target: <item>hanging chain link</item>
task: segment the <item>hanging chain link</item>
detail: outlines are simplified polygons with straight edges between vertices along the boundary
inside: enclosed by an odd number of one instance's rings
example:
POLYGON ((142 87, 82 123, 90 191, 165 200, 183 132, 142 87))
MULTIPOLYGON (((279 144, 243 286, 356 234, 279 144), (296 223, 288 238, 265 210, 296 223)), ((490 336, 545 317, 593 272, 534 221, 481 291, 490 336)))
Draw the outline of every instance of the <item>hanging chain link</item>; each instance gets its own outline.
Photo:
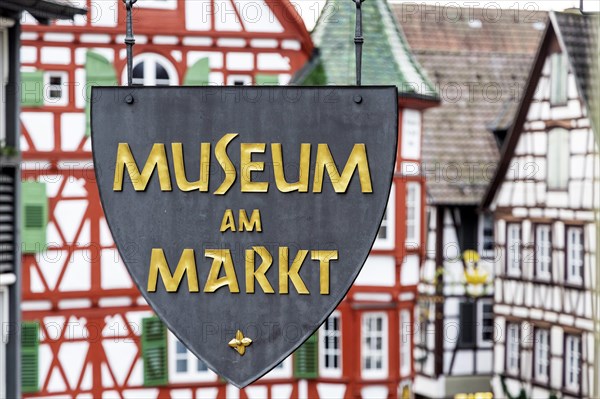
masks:
POLYGON ((356 23, 354 43, 355 43, 356 69, 356 85, 359 86, 361 85, 362 61, 362 46, 364 42, 364 39, 362 35, 362 10, 361 6, 364 0, 352 0, 356 5, 356 23))
POLYGON ((138 0, 123 0, 124 4, 125 3, 127 15, 126 26, 126 36, 124 42, 127 47, 127 74, 128 86, 132 86, 132 73, 133 45, 135 44, 135 40, 133 32, 132 11, 132 7, 138 0))

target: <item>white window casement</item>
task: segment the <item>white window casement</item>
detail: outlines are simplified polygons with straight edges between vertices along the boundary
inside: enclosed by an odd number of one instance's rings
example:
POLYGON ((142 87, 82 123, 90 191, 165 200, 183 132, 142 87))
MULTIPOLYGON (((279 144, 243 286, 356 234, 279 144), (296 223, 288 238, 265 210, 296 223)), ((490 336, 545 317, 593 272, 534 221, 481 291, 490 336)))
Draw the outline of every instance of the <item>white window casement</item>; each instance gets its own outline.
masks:
POLYGON ((169 332, 168 337, 168 360, 169 378, 170 382, 193 382, 212 381, 216 379, 216 374, 211 371, 203 361, 199 359, 182 344, 173 334, 169 332))
MULTIPOLYGON (((168 59, 158 54, 152 53, 144 53, 133 58, 132 84, 139 86, 175 86, 179 84, 177 71, 168 59)), ((125 83, 127 79, 126 72, 126 67, 123 72, 123 80, 125 83)))
POLYGON ((535 244, 534 248, 535 272, 536 279, 546 281, 550 281, 552 276, 552 242, 551 225, 541 224, 535 226, 535 244))
POLYGON ((492 213, 482 213, 479 218, 478 231, 478 238, 479 252, 482 258, 494 259, 494 219, 492 213))
POLYGON ((411 345, 412 331, 412 327, 409 310, 401 310, 400 313, 400 376, 408 376, 411 371, 412 360, 411 345))
POLYGON ((515 323, 507 323, 506 348, 506 360, 505 369, 508 374, 515 375, 519 374, 520 363, 519 365, 520 353, 520 328, 519 324, 515 323))
POLYGON ((177 9, 177 0, 139 0, 135 5, 141 8, 145 8, 162 9, 173 10, 177 9))
POLYGON ((494 339, 494 321, 493 302, 492 300, 482 299, 477 302, 477 334, 478 346, 483 347, 491 347, 494 339))
POLYGON ((386 378, 388 374, 388 315, 384 312, 367 312, 362 315, 361 332, 361 363, 362 377, 366 379, 375 379, 386 378))
POLYGON ((580 391, 581 381, 581 337, 576 335, 566 335, 565 342, 564 375, 564 387, 569 391, 578 393, 580 391))
POLYGON ((9 338, 8 333, 8 328, 4 327, 9 325, 8 312, 8 290, 1 286, 0 287, 0 326, 2 326, 0 333, 0 398, 6 398, 6 369, 6 347, 9 338))
POLYGON ((417 160, 421 158, 421 112, 413 109, 403 109, 402 116, 401 155, 403 159, 417 160))
POLYGON ((551 55, 551 86, 550 101, 552 105, 565 105, 567 101, 567 96, 568 72, 567 57, 562 53, 555 53, 551 55))
POLYGON ((63 106, 68 105, 69 101, 68 74, 67 72, 55 71, 48 71, 44 73, 44 104, 52 106, 63 106))
POLYGON ((323 324, 319 331, 319 375, 326 377, 342 377, 342 351, 341 342, 342 338, 341 331, 341 315, 339 311, 334 311, 323 324))
POLYGON ((507 223, 506 254, 506 272, 508 276, 515 277, 520 277, 521 273, 521 227, 519 223, 507 223))
POLYGON ((386 210, 379 229, 373 248, 376 249, 394 249, 395 243, 395 185, 392 184, 390 193, 387 204, 386 210))
POLYGON ((550 348, 550 335, 549 330, 536 328, 535 332, 534 349, 534 377, 536 381, 543 383, 549 383, 550 348))
POLYGON ((419 246, 420 238, 420 211, 421 213, 420 183, 414 182, 408 182, 406 186, 406 246, 414 248, 419 246))
POLYGON ((292 377, 292 356, 289 356, 281 362, 270 371, 262 377, 263 379, 284 378, 288 378, 292 377))
POLYGON ((566 283, 574 285, 582 285, 584 276, 583 274, 584 256, 584 237, 583 228, 580 226, 572 226, 567 227, 566 242, 566 283))
POLYGON ((570 156, 569 137, 569 133, 566 129, 560 128, 554 128, 548 132, 547 169, 547 188, 550 190, 568 190, 570 156))

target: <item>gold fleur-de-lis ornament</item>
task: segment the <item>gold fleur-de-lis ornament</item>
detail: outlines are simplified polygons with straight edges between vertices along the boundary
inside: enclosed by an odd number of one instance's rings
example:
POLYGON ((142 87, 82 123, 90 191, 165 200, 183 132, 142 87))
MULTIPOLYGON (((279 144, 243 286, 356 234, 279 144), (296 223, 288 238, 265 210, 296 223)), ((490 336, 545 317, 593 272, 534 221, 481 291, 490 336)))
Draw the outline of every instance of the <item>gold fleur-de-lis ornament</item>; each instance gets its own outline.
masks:
POLYGON ((244 356, 247 347, 252 343, 251 339, 247 337, 244 337, 243 333, 239 330, 237 330, 235 338, 229 341, 228 345, 234 349, 238 352, 240 356, 244 356))

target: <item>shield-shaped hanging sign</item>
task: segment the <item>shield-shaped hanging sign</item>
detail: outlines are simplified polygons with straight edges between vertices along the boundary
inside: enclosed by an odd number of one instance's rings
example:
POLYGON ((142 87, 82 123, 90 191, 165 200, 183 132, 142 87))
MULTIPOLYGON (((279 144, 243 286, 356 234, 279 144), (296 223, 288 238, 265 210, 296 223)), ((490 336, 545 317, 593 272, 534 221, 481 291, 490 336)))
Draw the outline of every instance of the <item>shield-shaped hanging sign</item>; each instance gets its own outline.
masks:
POLYGON ((397 137, 397 89, 393 87, 107 87, 93 88, 92 127, 93 153, 98 186, 107 221, 121 256, 140 292, 176 337, 212 369, 238 387, 246 386, 276 366, 311 336, 344 297, 363 266, 374 241, 387 204, 395 164, 397 137))

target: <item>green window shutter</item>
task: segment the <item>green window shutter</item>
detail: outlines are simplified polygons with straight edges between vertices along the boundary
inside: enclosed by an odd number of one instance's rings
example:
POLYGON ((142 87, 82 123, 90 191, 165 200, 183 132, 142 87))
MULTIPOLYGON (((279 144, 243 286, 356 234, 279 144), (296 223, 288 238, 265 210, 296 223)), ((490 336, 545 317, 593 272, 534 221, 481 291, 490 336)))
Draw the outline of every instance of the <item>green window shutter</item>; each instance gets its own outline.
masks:
POLYGON ((90 117, 91 91, 92 86, 117 86, 117 79, 115 70, 112 64, 103 56, 93 51, 87 51, 85 68, 86 74, 86 104, 85 108, 86 116, 86 135, 90 136, 90 117))
POLYGON ((48 221, 48 202, 45 183, 30 181, 23 181, 21 187, 21 239, 22 243, 21 248, 23 253, 36 253, 41 251, 45 248, 47 243, 46 236, 46 229, 48 221))
POLYGON ((294 375, 296 378, 309 379, 318 378, 318 332, 314 334, 295 351, 293 359, 294 363, 294 375))
POLYGON ((23 322, 21 325, 21 389, 23 393, 33 393, 39 391, 38 382, 38 363, 39 341, 39 324, 36 322, 23 322))
POLYGON ((21 105, 24 107, 40 107, 44 105, 44 93, 43 70, 36 70, 38 71, 26 72, 21 72, 21 105))
POLYGON ((196 62, 190 67, 187 70, 184 79, 184 86, 205 86, 209 84, 209 74, 210 70, 209 63, 209 58, 202 58, 196 62))
POLYGON ((150 317, 142 320, 142 335, 141 339, 144 370, 144 386, 158 386, 168 384, 167 334, 167 330, 158 317, 150 317))
POLYGON ((255 85, 279 85, 279 76, 276 74, 256 74, 255 77, 255 85))

